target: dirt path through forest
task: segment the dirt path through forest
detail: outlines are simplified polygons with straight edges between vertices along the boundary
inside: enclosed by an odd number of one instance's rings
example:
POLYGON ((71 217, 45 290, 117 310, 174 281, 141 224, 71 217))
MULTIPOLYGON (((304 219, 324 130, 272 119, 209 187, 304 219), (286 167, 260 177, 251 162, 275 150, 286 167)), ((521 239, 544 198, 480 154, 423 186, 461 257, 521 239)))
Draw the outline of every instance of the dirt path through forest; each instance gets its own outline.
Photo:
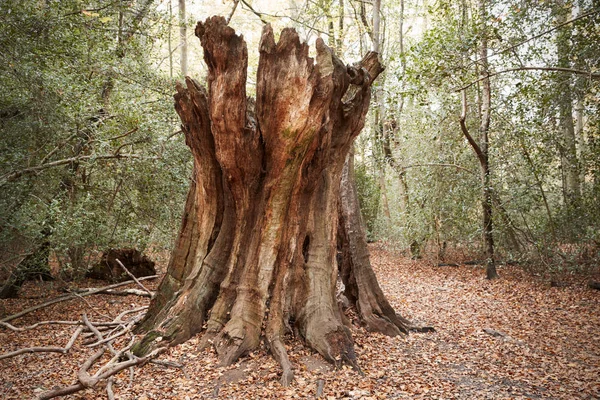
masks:
MULTIPOLYGON (((515 267, 499 267, 502 280, 487 282, 481 269, 469 267, 433 267, 422 261, 412 261, 372 246, 372 261, 384 291, 395 308, 407 318, 435 326, 436 333, 412 334, 406 338, 391 338, 357 329, 354 334, 359 362, 365 377, 346 367, 336 371, 297 341, 287 342, 290 359, 296 368, 296 381, 288 388, 281 387, 278 380, 280 368, 264 350, 254 352, 230 368, 217 368, 214 353, 196 351, 198 339, 193 339, 171 350, 159 358, 184 364, 184 370, 149 364, 136 370, 133 382, 126 370, 119 375, 114 388, 117 399, 256 399, 315 398, 318 386, 322 386, 324 399, 393 399, 397 398, 418 399, 600 399, 600 292, 588 289, 580 281, 563 288, 551 288, 548 283, 524 273, 515 267)), ((78 367, 93 351, 82 346, 79 339, 69 354, 26 354, 0 361, 0 399, 28 399, 45 390, 74 383, 78 367)), ((123 310, 146 304, 148 300, 135 296, 121 297, 102 295, 55 305, 12 322, 19 326, 52 319, 79 319, 84 311, 94 320, 113 317, 123 310)), ((75 327, 41 327, 35 330, 15 333, 0 327, 0 354, 23 347, 66 344, 75 327)), ((0 315, 8 315, 44 300, 42 296, 58 296, 51 283, 27 283, 21 300, 0 300, 0 315)), ((69 398, 75 399, 107 398, 103 390, 87 390, 69 398)))

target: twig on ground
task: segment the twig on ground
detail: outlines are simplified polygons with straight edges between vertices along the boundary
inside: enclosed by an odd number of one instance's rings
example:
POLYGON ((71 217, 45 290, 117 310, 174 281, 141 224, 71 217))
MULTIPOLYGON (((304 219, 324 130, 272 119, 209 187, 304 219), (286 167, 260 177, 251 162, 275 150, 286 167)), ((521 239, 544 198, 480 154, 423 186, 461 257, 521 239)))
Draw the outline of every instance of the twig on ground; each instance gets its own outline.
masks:
MULTIPOLYGON (((166 347, 161 347, 154 350, 144 357, 139 358, 127 353, 130 359, 119 363, 115 363, 119 356, 125 353, 123 350, 119 352, 93 375, 89 375, 88 371, 95 362, 103 355, 106 348, 102 348, 88 359, 82 366, 77 374, 79 382, 73 385, 45 392, 38 397, 39 400, 45 400, 60 396, 63 396, 96 386, 100 381, 109 379, 121 371, 125 369, 146 363, 156 357, 163 352, 167 350, 166 347)), ((131 347, 132 342, 127 348, 131 347)))
POLYGON ((67 344, 64 348, 54 346, 46 347, 32 347, 20 349, 15 351, 3 354, 0 354, 0 360, 16 356, 21 354, 39 352, 53 352, 66 353, 73 347, 74 343, 83 330, 83 327, 78 327, 73 334, 67 344))
MULTIPOLYGON (((87 317, 88 316, 84 313, 82 317, 84 322, 90 331, 92 331, 99 341, 103 341, 104 338, 100 331, 95 327, 93 326, 87 317)), ((117 356, 118 352, 114 349, 111 343, 107 343, 105 346, 113 355, 117 356)))
POLYGON ((29 326, 21 327, 17 327, 9 323, 5 322, 0 322, 0 326, 1 326, 16 332, 21 332, 33 329, 43 325, 49 325, 53 324, 60 325, 82 325, 82 321, 42 321, 29 326))
POLYGON ((114 377, 110 377, 108 380, 106 388, 107 396, 109 400, 115 400, 115 398, 114 393, 112 388, 114 381, 114 377))
POLYGON ((114 334, 96 342, 90 344, 86 344, 87 347, 95 347, 114 340, 119 337, 131 331, 136 321, 133 321, 124 327, 121 331, 114 334))

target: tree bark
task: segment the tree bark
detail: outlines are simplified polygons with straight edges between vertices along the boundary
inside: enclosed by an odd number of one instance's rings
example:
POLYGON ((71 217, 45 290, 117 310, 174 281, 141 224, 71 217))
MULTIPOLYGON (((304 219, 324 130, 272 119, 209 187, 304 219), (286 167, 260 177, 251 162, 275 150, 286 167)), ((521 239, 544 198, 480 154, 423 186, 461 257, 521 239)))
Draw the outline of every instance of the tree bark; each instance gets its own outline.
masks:
POLYGON ((487 37, 488 33, 487 22, 487 7, 486 0, 479 0, 479 7, 480 17, 483 25, 481 35, 480 59, 481 67, 481 74, 486 78, 482 80, 481 109, 481 118, 479 130, 480 136, 480 144, 481 154, 480 161, 482 185, 482 222, 484 242, 484 247, 486 258, 486 273, 487 279, 493 279, 498 278, 495 264, 494 253, 492 193, 491 173, 489 162, 489 132, 491 116, 491 88, 489 76, 488 51, 488 44, 487 37))
MULTIPOLYGON (((317 41, 316 65, 308 55, 308 45, 301 43, 294 29, 284 29, 277 44, 269 24, 263 29, 257 78, 257 101, 247 99, 245 90, 247 61, 246 43, 220 17, 213 17, 197 25, 196 34, 201 41, 208 70, 208 91, 188 77, 185 86, 178 85, 175 103, 195 166, 181 227, 166 275, 138 331, 146 333, 133 350, 143 355, 155 347, 180 343, 203 330, 201 346, 213 345, 223 365, 228 365, 258 346, 263 335, 273 355, 283 368, 282 383, 288 384, 294 375, 283 344, 286 333, 298 332, 307 344, 335 364, 345 361, 356 366, 352 338, 336 300, 338 212, 343 165, 354 139, 363 127, 369 103, 372 83, 382 70, 376 53, 369 53, 355 66, 345 66, 321 40, 317 41)), ((351 270, 358 289, 355 303, 368 329, 395 335, 406 330, 381 293, 369 264, 351 270)))
POLYGON ((178 4, 179 8, 180 37, 180 56, 181 54, 180 62, 181 72, 184 77, 187 76, 188 62, 187 32, 186 9, 186 0, 179 0, 178 4))

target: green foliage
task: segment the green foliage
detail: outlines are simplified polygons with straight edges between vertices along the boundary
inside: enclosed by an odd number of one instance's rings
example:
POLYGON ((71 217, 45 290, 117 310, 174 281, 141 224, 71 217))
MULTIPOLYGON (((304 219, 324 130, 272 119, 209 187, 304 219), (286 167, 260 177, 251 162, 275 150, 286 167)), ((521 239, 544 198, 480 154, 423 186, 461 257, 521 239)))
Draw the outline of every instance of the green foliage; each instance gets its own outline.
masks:
POLYGON ((367 239, 372 241, 375 237, 375 232, 378 213, 380 204, 381 192, 375 176, 369 172, 365 164, 355 164, 355 168, 354 168, 357 192, 360 205, 362 218, 367 231, 367 239))
POLYGON ((3 17, 0 39, 1 56, 0 71, 0 178, 0 242, 3 249, 18 237, 25 238, 29 246, 35 246, 44 230, 49 231, 52 248, 68 268, 72 261, 73 249, 102 249, 112 246, 132 246, 143 249, 150 244, 169 245, 178 221, 188 182, 190 157, 180 135, 171 134, 178 128, 170 96, 174 85, 157 66, 162 61, 155 56, 156 39, 164 36, 167 25, 162 15, 147 2, 84 2, 75 0, 43 2, 10 0, 0 3, 0 13, 3 17), (55 166, 51 164, 70 158, 74 161, 55 166), (40 167, 34 174, 26 169, 40 167))
POLYGON ((479 250, 481 235, 481 179, 476 155, 463 137, 458 121, 462 111, 460 88, 466 88, 467 100, 466 125, 477 142, 481 114, 480 49, 482 34, 488 39, 490 69, 492 73, 512 70, 492 77, 492 110, 489 148, 493 196, 494 234, 500 259, 530 258, 542 265, 570 265, 575 268, 597 258, 598 234, 600 230, 599 193, 599 81, 586 75, 542 70, 520 70, 521 66, 564 67, 596 74, 600 69, 598 15, 591 2, 583 1, 575 8, 572 3, 547 2, 529 3, 485 1, 488 12, 485 19, 480 18, 478 2, 435 2, 425 11, 421 5, 404 1, 403 15, 398 2, 388 2, 386 11, 388 32, 398 32, 393 24, 404 20, 403 53, 399 53, 398 35, 389 33, 383 56, 387 69, 382 83, 385 101, 372 105, 374 113, 384 113, 384 122, 394 126, 381 135, 381 126, 370 125, 370 138, 359 139, 358 154, 379 159, 377 175, 383 175, 389 207, 388 215, 380 208, 374 235, 408 249, 413 243, 448 244, 468 248, 470 252, 479 250), (564 101, 571 104, 576 140, 576 154, 572 162, 579 170, 580 194, 574 202, 566 194, 565 176, 568 165, 564 128, 559 117, 564 101), (380 148, 387 134, 391 149, 390 156, 383 157, 380 148), (569 45, 567 54, 557 54, 557 42, 565 39, 569 45), (555 29, 561 18, 583 17, 555 29), (570 94, 565 95, 565 81, 570 94))

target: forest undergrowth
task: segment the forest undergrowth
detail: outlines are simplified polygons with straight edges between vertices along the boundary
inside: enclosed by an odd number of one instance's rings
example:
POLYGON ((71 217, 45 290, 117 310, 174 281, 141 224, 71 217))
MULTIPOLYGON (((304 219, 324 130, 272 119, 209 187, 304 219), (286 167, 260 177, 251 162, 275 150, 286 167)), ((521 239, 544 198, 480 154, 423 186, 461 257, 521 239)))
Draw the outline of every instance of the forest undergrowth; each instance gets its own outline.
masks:
MULTIPOLYGON (((552 287, 548 277, 535 277, 516 266, 499 266, 500 280, 487 281, 483 270, 474 266, 437 267, 425 260, 413 260, 388 251, 375 244, 370 246, 372 263, 385 294, 397 311, 411 320, 436 327, 434 333, 413 333, 406 337, 388 337, 355 327, 353 334, 360 367, 364 377, 347 366, 336 371, 317 354, 310 351, 298 339, 288 338, 287 349, 297 377, 290 387, 282 387, 279 382, 281 372, 277 363, 265 350, 255 351, 228 368, 218 367, 214 351, 198 351, 196 337, 157 357, 161 364, 147 364, 134 370, 133 376, 126 370, 117 375, 113 385, 116 399, 302 399, 320 397, 326 399, 594 399, 600 397, 600 333, 600 292, 587 288, 587 280, 598 276, 571 275, 560 277, 561 287, 552 287)), ((77 381, 77 372, 81 365, 95 350, 85 346, 79 337, 67 354, 51 353, 23 354, 0 361, 0 399, 29 399, 54 388, 72 384, 77 381)), ((59 303, 10 322, 16 326, 24 326, 45 320, 78 320, 85 313, 91 321, 108 321, 124 311, 147 305, 149 299, 138 296, 95 295, 72 301, 59 303)), ((65 346, 77 328, 73 326, 44 325, 32 330, 15 332, 0 326, 0 354, 32 346, 65 346)), ((19 299, 0 300, 0 316, 7 316, 61 294, 55 282, 27 282, 19 299)), ((66 398, 77 399, 106 398, 106 393, 101 388, 82 391, 66 398)), ((81 287, 102 286, 97 281, 81 282, 81 287)), ((143 282, 149 289, 154 290, 158 282, 143 282)))

